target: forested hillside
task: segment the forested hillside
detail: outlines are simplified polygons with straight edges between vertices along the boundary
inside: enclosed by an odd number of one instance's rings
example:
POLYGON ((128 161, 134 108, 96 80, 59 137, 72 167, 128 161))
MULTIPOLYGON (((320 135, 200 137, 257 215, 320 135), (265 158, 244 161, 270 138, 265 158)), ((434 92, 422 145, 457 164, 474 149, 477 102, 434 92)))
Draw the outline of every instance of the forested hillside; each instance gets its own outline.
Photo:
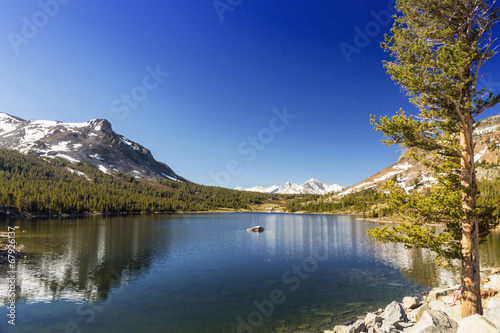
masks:
POLYGON ((203 186, 192 183, 167 180, 153 181, 135 179, 134 177, 118 173, 111 175, 103 173, 92 165, 80 163, 71 163, 61 159, 46 159, 31 155, 25 155, 12 150, 0 149, 0 205, 16 206, 22 212, 34 215, 45 215, 120 212, 168 212, 191 211, 206 211, 222 209, 245 210, 256 204, 277 202, 286 196, 249 192, 243 192, 216 187, 203 186))
MULTIPOLYGON (((392 216, 393 212, 386 204, 387 198, 386 194, 375 189, 367 189, 361 191, 352 193, 342 196, 331 197, 323 196, 308 196, 288 203, 285 209, 289 212, 322 213, 353 214, 363 215, 365 217, 375 217, 373 218, 392 216)), ((478 185, 479 195, 478 202, 480 206, 491 206, 495 207, 495 215, 500 217, 500 176, 495 176, 492 178, 483 178, 478 181, 478 185)), ((428 195, 433 189, 427 188, 420 194, 428 195)))

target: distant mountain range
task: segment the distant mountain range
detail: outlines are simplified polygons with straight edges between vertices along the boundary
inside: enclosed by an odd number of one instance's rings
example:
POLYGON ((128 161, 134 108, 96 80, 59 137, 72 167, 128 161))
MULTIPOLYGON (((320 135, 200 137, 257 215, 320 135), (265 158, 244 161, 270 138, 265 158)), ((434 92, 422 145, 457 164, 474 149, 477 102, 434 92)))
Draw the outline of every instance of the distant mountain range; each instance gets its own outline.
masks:
MULTIPOLYGON (((383 183, 388 180, 393 179, 408 193, 414 189, 420 190, 430 186, 436 181, 431 170, 409 156, 408 152, 413 152, 425 158, 425 152, 412 149, 405 150, 396 163, 382 170, 376 174, 348 188, 336 195, 341 196, 372 188, 379 191, 383 183)), ((500 175, 500 115, 482 119, 474 131, 475 149, 476 175, 478 179, 490 179, 500 175)))
MULTIPOLYGON (((27 154, 32 154, 45 158, 62 158, 72 162, 79 162, 91 164, 105 173, 123 173, 138 179, 160 180, 164 179, 182 181, 187 180, 177 174, 166 164, 155 160, 150 151, 141 145, 113 131, 110 122, 104 119, 95 119, 80 123, 71 123, 47 120, 26 120, 0 112, 0 148, 11 149, 27 154)), ((420 190, 430 186, 435 182, 432 171, 410 157, 407 150, 401 156, 397 162, 374 175, 348 188, 334 184, 330 185, 315 179, 311 179, 302 184, 288 182, 280 186, 243 188, 238 186, 235 190, 267 193, 290 194, 333 194, 341 196, 371 188, 378 190, 386 180, 393 179, 408 192, 414 189, 420 190)), ((478 179, 500 176, 500 115, 482 119, 474 132, 475 147, 478 179)))
POLYGON ((104 119, 95 119, 82 123, 70 123, 46 120, 26 120, 4 113, 0 113, 0 148, 13 149, 26 154, 33 154, 47 158, 59 157, 74 162, 90 163, 105 173, 123 173, 139 179, 165 179, 181 181, 185 181, 185 179, 176 174, 169 166, 161 162, 156 161, 149 150, 142 146, 113 131, 110 122, 104 119))
POLYGON ((290 182, 287 182, 279 187, 274 185, 269 187, 258 186, 250 188, 236 187, 235 190, 245 191, 249 191, 266 193, 287 194, 316 194, 321 195, 329 193, 342 191, 346 187, 334 184, 330 185, 315 179, 310 179, 302 184, 298 184, 290 182))

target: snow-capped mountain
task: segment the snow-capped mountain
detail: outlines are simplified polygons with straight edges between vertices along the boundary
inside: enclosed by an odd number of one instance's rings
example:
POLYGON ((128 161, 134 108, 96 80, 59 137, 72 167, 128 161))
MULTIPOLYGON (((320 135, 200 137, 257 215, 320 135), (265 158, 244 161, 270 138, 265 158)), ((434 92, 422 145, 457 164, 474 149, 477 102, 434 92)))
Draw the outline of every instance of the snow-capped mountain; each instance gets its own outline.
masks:
MULTIPOLYGON (((400 157, 396 163, 382 170, 376 174, 348 188, 337 194, 338 196, 342 196, 371 188, 379 190, 383 183, 388 180, 393 179, 408 193, 414 189, 419 190, 432 186, 436 181, 431 170, 409 156, 408 152, 413 152, 424 157, 426 153, 413 149, 407 149, 400 157)), ((490 178, 495 177, 500 175, 500 115, 482 119, 474 131, 475 151, 474 161, 478 163, 476 169, 476 175, 478 179, 490 178)))
POLYGON ((275 185, 269 187, 255 186, 257 187, 248 188, 236 187, 235 190, 245 191, 249 191, 267 193, 290 194, 316 194, 321 195, 333 192, 337 192, 342 191, 345 187, 338 185, 334 184, 330 185, 315 179, 311 179, 302 184, 298 184, 290 182, 287 182, 279 187, 275 185))
POLYGON ((184 181, 186 180, 179 176, 166 164, 156 161, 149 150, 125 137, 114 132, 110 123, 104 119, 95 119, 81 123, 70 123, 46 120, 26 120, 0 112, 0 148, 13 149, 26 154, 35 154, 42 157, 51 158, 62 158, 75 163, 79 162, 92 164, 105 173, 115 173, 119 172, 130 175, 136 178, 149 179, 166 179, 184 181))

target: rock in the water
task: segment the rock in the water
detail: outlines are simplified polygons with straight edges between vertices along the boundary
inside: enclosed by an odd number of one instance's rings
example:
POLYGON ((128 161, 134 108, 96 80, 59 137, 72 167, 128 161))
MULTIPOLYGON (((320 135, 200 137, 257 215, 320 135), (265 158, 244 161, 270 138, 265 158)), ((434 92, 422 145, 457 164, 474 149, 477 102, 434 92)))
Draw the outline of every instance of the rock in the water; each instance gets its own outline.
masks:
POLYGON ((420 303, 417 297, 404 297, 402 301, 404 309, 413 309, 417 308, 420 304, 420 303))
POLYGON ((397 324, 397 323, 407 321, 407 317, 403 308, 400 303, 394 301, 387 306, 382 314, 382 318, 384 319, 384 323, 389 324, 389 326, 391 326, 397 324))
POLYGON ((448 316, 445 312, 431 309, 424 312, 419 322, 414 326, 406 330, 405 333, 421 333, 423 332, 456 333, 457 331, 458 324, 448 316))
POLYGON ((262 226, 255 226, 251 228, 246 229, 248 230, 247 231, 257 232, 261 232, 265 230, 262 226))
POLYGON ((464 318, 459 321, 458 326, 457 333, 498 333, 499 331, 494 324, 489 321, 479 314, 477 314, 464 318))

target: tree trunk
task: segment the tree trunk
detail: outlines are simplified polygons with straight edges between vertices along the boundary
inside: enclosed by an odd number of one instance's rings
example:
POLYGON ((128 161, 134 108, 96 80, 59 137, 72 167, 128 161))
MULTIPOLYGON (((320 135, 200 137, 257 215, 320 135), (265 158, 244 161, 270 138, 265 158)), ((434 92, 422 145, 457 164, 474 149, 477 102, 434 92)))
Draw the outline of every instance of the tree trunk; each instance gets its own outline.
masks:
POLYGON ((482 309, 480 287, 480 268, 478 219, 474 216, 473 212, 476 207, 477 199, 477 187, 474 164, 473 129, 471 116, 468 115, 465 126, 460 134, 460 142, 463 148, 462 152, 465 158, 461 162, 461 183, 465 190, 462 196, 462 207, 466 216, 465 217, 462 226, 462 301, 461 307, 462 317, 466 317, 477 313, 482 315, 482 309))

